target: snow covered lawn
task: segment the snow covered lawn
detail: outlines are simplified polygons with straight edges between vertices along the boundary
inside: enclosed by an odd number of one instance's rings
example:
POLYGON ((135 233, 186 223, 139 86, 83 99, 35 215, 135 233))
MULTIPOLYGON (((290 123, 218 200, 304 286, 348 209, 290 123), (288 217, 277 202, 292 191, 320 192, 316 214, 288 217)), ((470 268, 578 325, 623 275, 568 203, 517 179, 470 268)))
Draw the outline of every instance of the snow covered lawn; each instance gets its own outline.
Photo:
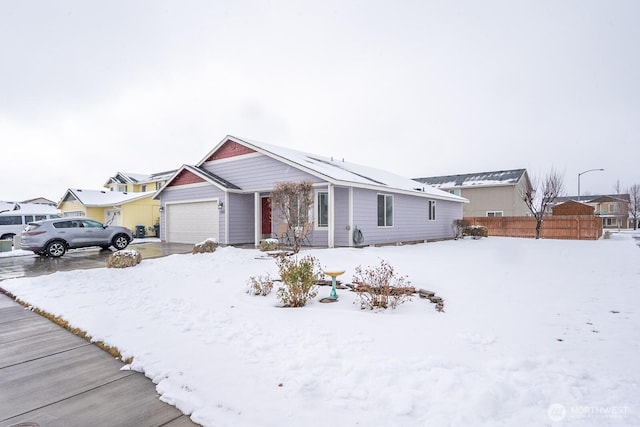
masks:
POLYGON ((265 298, 246 294, 248 276, 268 273, 277 278, 275 261, 256 258, 262 254, 256 250, 220 248, 213 254, 179 255, 144 261, 135 268, 85 270, 3 281, 0 285, 33 305, 56 314, 135 359, 129 368, 145 372, 155 383, 163 399, 190 415, 195 422, 208 426, 450 426, 640 425, 640 251, 629 234, 615 232, 609 240, 571 241, 494 238, 378 248, 304 250, 319 258, 322 267, 346 269, 342 281, 349 283, 357 266, 376 266, 381 258, 391 263, 399 274, 408 276, 413 286, 434 291, 445 299, 444 313, 438 313, 430 302, 417 298, 390 311, 361 311, 350 291, 338 290, 339 302, 325 305, 317 301, 329 295, 330 287, 321 287, 318 295, 306 308, 280 308, 274 292, 265 298))

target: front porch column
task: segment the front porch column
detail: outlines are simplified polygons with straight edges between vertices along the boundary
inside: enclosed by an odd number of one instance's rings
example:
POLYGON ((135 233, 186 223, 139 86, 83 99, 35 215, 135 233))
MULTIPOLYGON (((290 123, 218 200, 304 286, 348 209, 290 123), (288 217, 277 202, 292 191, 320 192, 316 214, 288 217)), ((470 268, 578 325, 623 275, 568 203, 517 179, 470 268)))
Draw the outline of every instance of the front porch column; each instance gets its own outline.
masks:
POLYGON ((328 248, 335 248, 335 213, 334 209, 335 205, 334 198, 335 196, 334 185, 330 184, 328 186, 328 248))
POLYGON ((354 222, 353 218, 354 214, 353 209, 353 187, 349 187, 348 204, 348 222, 349 226, 347 232, 347 240, 350 247, 354 246, 353 237, 352 239, 354 228, 354 222))
POLYGON ((254 241, 255 247, 259 247, 259 245, 261 238, 261 231, 262 233, 261 224, 261 212, 262 214, 261 205, 261 197, 259 192, 255 192, 254 195, 254 241))

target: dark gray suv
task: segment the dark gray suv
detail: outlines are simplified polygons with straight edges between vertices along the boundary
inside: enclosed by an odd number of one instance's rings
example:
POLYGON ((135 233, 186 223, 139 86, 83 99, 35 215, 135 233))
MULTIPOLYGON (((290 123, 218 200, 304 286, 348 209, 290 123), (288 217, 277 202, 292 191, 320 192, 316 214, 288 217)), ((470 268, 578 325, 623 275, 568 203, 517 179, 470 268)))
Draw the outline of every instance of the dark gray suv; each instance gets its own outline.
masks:
POLYGON ((68 249, 97 246, 107 249, 112 246, 119 250, 126 248, 133 237, 131 231, 125 227, 105 225, 97 221, 81 217, 70 217, 31 222, 27 225, 21 235, 21 249, 32 251, 38 255, 56 257, 63 256, 68 249))

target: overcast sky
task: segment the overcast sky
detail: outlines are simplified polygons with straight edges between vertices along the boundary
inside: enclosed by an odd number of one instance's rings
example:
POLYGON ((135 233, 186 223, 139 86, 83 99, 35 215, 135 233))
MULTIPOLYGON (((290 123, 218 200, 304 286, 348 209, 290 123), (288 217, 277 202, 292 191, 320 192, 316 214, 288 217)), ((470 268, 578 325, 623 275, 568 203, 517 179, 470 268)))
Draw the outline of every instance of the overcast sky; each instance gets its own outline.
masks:
POLYGON ((419 177, 521 168, 538 177, 554 168, 564 175, 567 195, 577 194, 577 173, 594 168, 606 169, 581 176, 582 194, 612 193, 618 179, 623 189, 640 181, 640 1, 601 0, 471 1, 156 1, 0 1, 0 200, 21 200, 42 196, 58 201, 67 188, 99 189, 116 172, 154 173, 196 163, 227 134, 231 134, 376 167, 410 177, 419 177))

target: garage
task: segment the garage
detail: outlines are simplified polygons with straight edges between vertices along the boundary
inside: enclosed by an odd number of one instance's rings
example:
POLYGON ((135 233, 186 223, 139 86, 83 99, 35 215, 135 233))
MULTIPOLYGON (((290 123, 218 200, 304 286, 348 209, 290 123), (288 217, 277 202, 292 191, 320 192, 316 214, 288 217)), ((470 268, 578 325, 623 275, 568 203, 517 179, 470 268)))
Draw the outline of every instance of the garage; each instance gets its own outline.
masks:
POLYGON ((166 204, 166 238, 167 242, 193 244, 201 242, 209 238, 213 237, 219 240, 219 213, 217 200, 211 201, 203 201, 184 203, 166 204))

